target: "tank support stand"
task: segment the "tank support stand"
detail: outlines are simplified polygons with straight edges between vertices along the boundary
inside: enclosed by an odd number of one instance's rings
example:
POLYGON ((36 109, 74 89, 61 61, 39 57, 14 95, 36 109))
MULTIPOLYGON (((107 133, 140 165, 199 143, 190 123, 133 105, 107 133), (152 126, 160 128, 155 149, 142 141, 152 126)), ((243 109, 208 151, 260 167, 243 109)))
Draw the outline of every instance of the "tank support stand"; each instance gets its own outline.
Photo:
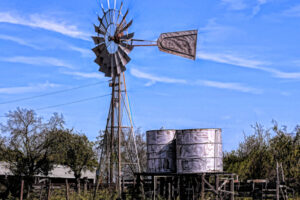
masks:
POLYGON ((141 186, 143 186, 145 196, 142 198, 149 198, 155 200, 161 197, 167 200, 171 200, 180 199, 185 199, 196 200, 201 199, 203 200, 209 197, 213 197, 213 199, 222 200, 234 200, 235 193, 234 188, 235 174, 225 173, 211 173, 207 173, 187 174, 165 173, 141 173, 135 174, 136 180, 137 181, 135 191, 133 195, 133 199, 142 199, 140 195, 141 193, 141 186))

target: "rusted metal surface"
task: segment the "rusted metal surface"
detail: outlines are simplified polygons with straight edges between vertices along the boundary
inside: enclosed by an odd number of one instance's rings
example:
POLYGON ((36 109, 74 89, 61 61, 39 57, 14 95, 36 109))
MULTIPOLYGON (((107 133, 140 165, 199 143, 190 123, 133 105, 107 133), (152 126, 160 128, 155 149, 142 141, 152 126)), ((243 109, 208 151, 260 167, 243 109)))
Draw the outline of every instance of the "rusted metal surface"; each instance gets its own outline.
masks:
POLYGON ((176 131, 174 130, 156 130, 152 131, 147 131, 147 162, 148 172, 153 172, 151 173, 157 172, 164 173, 171 172, 175 172, 176 168, 175 163, 176 165, 175 156, 175 142, 174 140, 176 131))
POLYGON ((160 38, 158 39, 157 44, 160 50, 164 52, 191 59, 195 60, 196 58, 196 54, 197 38, 198 32, 197 30, 193 30, 191 31, 183 31, 179 32, 165 33, 161 34, 160 38))
POLYGON ((192 129, 190 130, 180 130, 176 131, 176 151, 177 169, 177 173, 192 173, 215 172, 223 172, 223 161, 221 129, 192 129))

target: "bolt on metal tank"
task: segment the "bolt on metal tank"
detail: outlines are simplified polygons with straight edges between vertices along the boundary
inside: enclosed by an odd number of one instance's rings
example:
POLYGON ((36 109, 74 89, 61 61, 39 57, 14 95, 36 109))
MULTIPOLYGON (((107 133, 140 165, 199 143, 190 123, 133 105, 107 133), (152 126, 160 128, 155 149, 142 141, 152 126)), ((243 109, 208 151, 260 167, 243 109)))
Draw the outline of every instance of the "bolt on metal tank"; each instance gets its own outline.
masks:
POLYGON ((222 142, 221 129, 190 129, 188 130, 176 130, 176 151, 177 169, 177 173, 193 173, 216 172, 223 172, 223 161, 222 142))
POLYGON ((147 137, 147 164, 148 172, 153 173, 169 173, 176 172, 176 160, 175 139, 174 141, 175 137, 176 130, 155 130, 151 131, 147 131, 146 133, 147 137))

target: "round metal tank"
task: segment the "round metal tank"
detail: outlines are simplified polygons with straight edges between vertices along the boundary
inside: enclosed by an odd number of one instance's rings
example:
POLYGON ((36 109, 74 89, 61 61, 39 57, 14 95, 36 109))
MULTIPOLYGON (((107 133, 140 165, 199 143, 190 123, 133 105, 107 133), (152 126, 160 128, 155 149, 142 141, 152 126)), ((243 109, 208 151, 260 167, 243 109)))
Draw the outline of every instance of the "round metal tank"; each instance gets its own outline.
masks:
POLYGON ((223 172, 223 163, 222 142, 221 129, 191 129, 189 130, 180 130, 176 131, 176 145, 177 173, 192 173, 215 172, 223 172))
POLYGON ((176 172, 176 159, 175 142, 175 138, 176 130, 154 130, 152 131, 148 131, 146 132, 147 138, 147 164, 148 172, 153 173, 167 173, 176 172))

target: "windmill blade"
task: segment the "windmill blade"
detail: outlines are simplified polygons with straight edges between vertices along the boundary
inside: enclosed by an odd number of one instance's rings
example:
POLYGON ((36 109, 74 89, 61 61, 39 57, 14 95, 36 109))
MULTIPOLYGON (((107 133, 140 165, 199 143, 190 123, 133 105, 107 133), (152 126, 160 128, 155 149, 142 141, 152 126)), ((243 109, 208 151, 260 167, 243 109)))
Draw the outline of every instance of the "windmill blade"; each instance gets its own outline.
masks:
POLYGON ((101 18, 98 16, 98 20, 100 23, 100 28, 102 28, 103 27, 105 31, 107 28, 104 24, 101 18))
MULTIPOLYGON (((105 31, 104 33, 99 27, 94 24, 95 32, 102 35, 105 35, 105 31)), ((101 26, 101 25, 100 24, 100 26, 101 26)))
POLYGON ((99 45, 92 49, 92 50, 96 55, 97 57, 101 56, 101 54, 104 50, 105 52, 105 44, 104 43, 100 45, 99 45))
POLYGON ((105 71, 105 73, 108 73, 112 70, 110 68, 111 64, 111 60, 108 58, 110 58, 108 54, 105 58, 105 59, 101 67, 103 67, 105 71))
POLYGON ((102 22, 107 29, 110 23, 107 19, 107 13, 109 13, 109 9, 106 13, 105 11, 104 17, 102 18, 102 22))
POLYGON ((128 54, 133 50, 134 46, 132 45, 130 45, 126 43, 120 43, 121 47, 120 45, 120 48, 123 47, 127 50, 126 51, 128 54))
POLYGON ((94 60, 95 64, 96 62, 100 67, 99 71, 101 68, 101 64, 103 63, 103 59, 104 58, 98 57, 94 60))
POLYGON ((191 31, 185 31, 168 33, 164 33, 160 35, 160 37, 157 42, 160 51, 161 51, 183 57, 195 60, 196 58, 196 54, 197 40, 198 30, 193 30, 191 31))
POLYGON ((119 47, 122 51, 126 53, 127 56, 130 52, 131 52, 133 48, 132 49, 129 45, 123 44, 122 43, 119 47))
POLYGON ((101 1, 101 6, 103 13, 104 14, 105 14, 105 10, 102 2, 101 1))
POLYGON ((105 73, 107 73, 107 69, 104 68, 100 66, 99 71, 105 73))
MULTIPOLYGON (((123 23, 124 23, 129 11, 130 10, 127 10, 120 23, 118 27, 118 31, 123 25, 123 23)), ((117 32, 120 33, 120 31, 117 32)))
POLYGON ((130 22, 119 31, 119 33, 121 33, 125 31, 132 25, 133 21, 132 19, 130 22))
POLYGON ((122 71, 122 66, 120 64, 120 60, 117 55, 118 54, 114 54, 114 59, 115 61, 117 74, 120 74, 122 71))
POLYGON ((129 40, 133 38, 134 37, 134 33, 129 33, 131 34, 124 35, 120 37, 121 42, 123 40, 129 40))
POLYGON ((93 36, 92 39, 93 39, 95 44, 97 45, 98 44, 104 43, 105 41, 106 40, 102 37, 97 37, 93 36))
POLYGON ((100 67, 99 70, 101 72, 107 74, 109 73, 108 69, 103 67, 100 67))
POLYGON ((124 68, 124 64, 126 63, 126 60, 123 58, 122 57, 120 53, 121 52, 117 52, 116 54, 117 60, 117 62, 120 67, 122 72, 124 71, 123 68, 124 68))
POLYGON ((121 48, 118 49, 118 50, 123 58, 124 60, 125 58, 126 64, 124 66, 129 62, 131 61, 129 60, 131 60, 126 51, 121 48))
POLYGON ((118 15, 116 22, 117 23, 118 23, 120 15, 121 15, 121 11, 123 6, 123 2, 122 0, 120 7, 118 15))
POLYGON ((125 66, 130 60, 130 59, 126 53, 122 50, 121 49, 120 47, 119 50, 118 49, 117 54, 121 62, 122 66, 125 66))
POLYGON ((106 63, 108 62, 106 60, 108 59, 106 59, 108 55, 106 54, 108 53, 103 52, 102 54, 97 57, 95 61, 99 66, 103 67, 105 62, 106 63))

